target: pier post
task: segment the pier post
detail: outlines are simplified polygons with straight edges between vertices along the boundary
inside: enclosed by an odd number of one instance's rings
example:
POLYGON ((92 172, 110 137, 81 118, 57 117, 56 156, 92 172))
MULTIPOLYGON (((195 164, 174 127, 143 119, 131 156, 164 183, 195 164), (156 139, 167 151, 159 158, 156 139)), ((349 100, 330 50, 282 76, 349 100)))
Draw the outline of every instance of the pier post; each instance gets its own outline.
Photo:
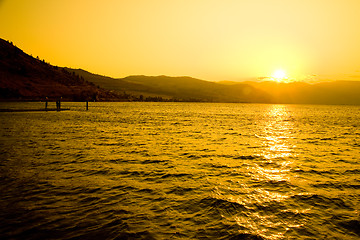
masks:
POLYGON ((86 101, 86 110, 88 110, 88 101, 86 101))
POLYGON ((62 97, 60 97, 57 102, 57 111, 61 111, 61 101, 62 97))
POLYGON ((48 109, 48 97, 46 97, 45 100, 45 111, 49 110, 48 109))
POLYGON ((61 109, 61 98, 58 98, 57 102, 56 100, 56 105, 57 111, 60 111, 61 109))

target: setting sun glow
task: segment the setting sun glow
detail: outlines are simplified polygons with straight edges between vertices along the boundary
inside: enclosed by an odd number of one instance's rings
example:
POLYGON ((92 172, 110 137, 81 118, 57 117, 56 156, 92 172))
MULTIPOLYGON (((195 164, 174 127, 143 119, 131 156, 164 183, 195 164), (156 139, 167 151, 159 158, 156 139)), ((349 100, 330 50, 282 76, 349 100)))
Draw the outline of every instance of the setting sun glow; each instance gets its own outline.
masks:
POLYGON ((285 71, 281 69, 279 69, 275 71, 272 76, 273 80, 278 82, 282 82, 287 81, 288 78, 285 71))

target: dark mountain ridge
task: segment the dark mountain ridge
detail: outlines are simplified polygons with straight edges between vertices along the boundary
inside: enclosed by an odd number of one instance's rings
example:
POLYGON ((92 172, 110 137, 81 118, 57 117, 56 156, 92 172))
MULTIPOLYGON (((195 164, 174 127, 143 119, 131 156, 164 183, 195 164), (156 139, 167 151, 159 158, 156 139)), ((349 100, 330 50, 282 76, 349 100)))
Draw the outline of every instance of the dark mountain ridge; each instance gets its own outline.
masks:
POLYGON ((53 66, 43 60, 31 56, 25 53, 10 42, 0 39, 0 99, 5 100, 42 100, 46 98, 53 99, 61 97, 65 100, 73 101, 94 100, 92 99, 103 100, 115 100, 120 97, 116 94, 111 92, 97 87, 93 83, 86 81, 83 77, 67 71, 63 68, 53 66))

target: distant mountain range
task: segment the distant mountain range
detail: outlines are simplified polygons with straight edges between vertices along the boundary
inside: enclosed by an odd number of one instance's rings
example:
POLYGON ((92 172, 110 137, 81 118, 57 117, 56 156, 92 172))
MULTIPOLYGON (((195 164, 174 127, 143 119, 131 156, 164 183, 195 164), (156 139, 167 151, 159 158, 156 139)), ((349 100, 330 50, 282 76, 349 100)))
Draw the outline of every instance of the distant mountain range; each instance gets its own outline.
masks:
POLYGON ((72 72, 105 89, 114 90, 120 93, 125 92, 137 98, 148 99, 153 99, 160 98, 164 100, 179 101, 213 102, 266 102, 270 101, 270 95, 265 92, 254 87, 248 84, 238 84, 231 86, 208 81, 201 80, 189 77, 150 76, 132 76, 116 79, 90 73, 80 69, 72 69, 66 68, 67 71, 72 72))
POLYGON ((341 81, 325 82, 314 84, 310 84, 301 82, 281 83, 268 81, 266 82, 247 82, 247 84, 271 94, 271 102, 276 103, 318 104, 330 104, 353 105, 360 105, 360 81, 341 81))
POLYGON ((93 99, 104 101, 181 101, 214 102, 257 103, 289 103, 312 104, 343 104, 360 105, 360 81, 340 81, 312 84, 296 82, 290 83, 279 83, 270 81, 260 82, 247 81, 243 82, 213 82, 187 77, 152 76, 131 76, 123 78, 112 78, 91 73, 81 69, 64 68, 53 66, 40 59, 29 56, 11 43, 0 39, 0 100, 40 100, 45 97, 56 98, 60 96, 69 101, 81 101, 93 99))
POLYGON ((112 90, 119 92, 126 92, 135 96, 152 97, 156 96, 168 99, 184 101, 223 102, 274 103, 322 104, 339 104, 360 105, 360 81, 339 81, 311 84, 299 82, 285 83, 280 83, 271 81, 255 82, 250 81, 244 82, 218 82, 218 83, 187 77, 149 76, 132 76, 116 79, 99 75, 92 74, 86 71, 79 69, 73 69, 65 68, 70 72, 74 72, 88 80, 105 89, 112 90))

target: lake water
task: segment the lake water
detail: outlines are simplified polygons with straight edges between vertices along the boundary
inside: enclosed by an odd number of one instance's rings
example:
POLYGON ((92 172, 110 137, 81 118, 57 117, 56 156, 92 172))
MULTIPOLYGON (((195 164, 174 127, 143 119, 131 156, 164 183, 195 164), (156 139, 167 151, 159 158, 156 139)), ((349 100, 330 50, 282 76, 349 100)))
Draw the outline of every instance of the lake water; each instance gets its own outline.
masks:
MULTIPOLYGON (((360 106, 283 105, 190 103, 89 103, 89 111, 85 111, 85 103, 63 103, 62 107, 70 107, 71 111, 55 112, 24 112, 0 113, 0 239, 360 239, 360 106)), ((43 107, 44 103, 1 103, 0 107, 27 108, 43 107)))

